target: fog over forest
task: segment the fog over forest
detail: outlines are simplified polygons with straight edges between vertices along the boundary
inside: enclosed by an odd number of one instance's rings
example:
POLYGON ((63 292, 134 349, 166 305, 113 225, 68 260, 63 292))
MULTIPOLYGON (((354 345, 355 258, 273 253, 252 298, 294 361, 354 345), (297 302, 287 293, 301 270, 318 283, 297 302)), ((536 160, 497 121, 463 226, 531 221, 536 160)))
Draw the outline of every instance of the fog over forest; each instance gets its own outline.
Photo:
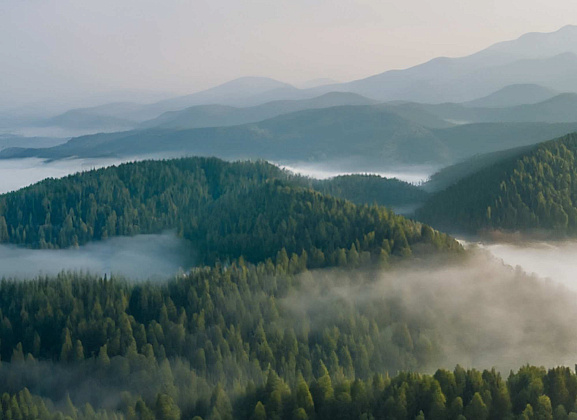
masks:
POLYGON ((326 163, 297 162, 284 165, 286 164, 278 163, 279 166, 292 172, 318 179, 327 179, 335 176, 352 174, 365 173, 375 174, 387 178, 396 178, 403 181, 414 184, 420 184, 424 182, 440 168, 433 165, 424 165, 402 166, 397 167, 385 172, 381 171, 362 171, 362 164, 355 165, 348 162, 344 165, 340 162, 326 163))
POLYGON ((45 161, 41 159, 33 158, 27 159, 6 159, 0 160, 0 193, 5 193, 19 189, 40 181, 46 178, 58 178, 82 171, 108 166, 123 162, 117 159, 71 159, 51 161, 45 161))
MULTIPOLYGON (((465 261, 420 263, 418 268, 407 263, 392 271, 363 273, 364 274, 326 270, 303 274, 306 286, 283 302, 292 309, 298 324, 299 314, 316 314, 312 327, 321 330, 325 324, 330 324, 335 317, 344 316, 350 307, 369 308, 374 305, 396 313, 401 319, 410 319, 409 328, 413 326, 442 344, 441 360, 431 360, 430 368, 432 372, 440 367, 451 369, 457 364, 467 367, 483 368, 491 365, 506 373, 524 363, 551 366, 573 363, 577 340, 577 333, 573 327, 577 318, 577 309, 574 304, 577 293, 561 284, 524 273, 521 269, 508 266, 483 249, 476 249, 465 261)), ((432 344, 411 342, 410 346, 426 346, 432 344)))
MULTIPOLYGON (((163 263, 157 264, 153 262, 147 266, 145 257, 141 258, 146 267, 160 267, 153 275, 171 275, 183 266, 182 252, 175 254, 165 253, 166 258, 158 258, 158 252, 164 245, 173 250, 178 249, 180 241, 170 234, 163 235, 144 235, 134 238, 115 238, 103 243, 91 244, 79 249, 52 251, 28 250, 5 245, 0 245, 0 259, 3 263, 0 272, 2 276, 17 276, 36 275, 41 271, 45 274, 54 274, 61 270, 80 269, 107 272, 107 266, 118 264, 120 259, 113 263, 106 257, 114 254, 113 250, 119 250, 125 246, 129 247, 124 256, 129 258, 120 271, 126 275, 134 274, 140 278, 147 270, 141 270, 142 264, 136 264, 136 271, 129 270, 131 249, 142 251, 159 262, 164 259, 163 263), (27 261, 32 264, 18 264, 18 261, 27 261), (149 248, 144 247, 147 243, 149 248)), ((485 250, 512 267, 520 266, 524 271, 561 283, 570 288, 577 290, 577 242, 570 241, 537 242, 524 241, 520 242, 485 243, 466 243, 468 247, 473 245, 485 250)), ((48 177, 56 178, 79 172, 122 163, 127 161, 144 159, 140 157, 131 159, 73 159, 49 161, 34 158, 0 160, 0 193, 12 191, 32 184, 48 177)), ((281 165, 285 169, 319 179, 324 179, 346 173, 338 170, 338 164, 331 166, 318 166, 305 162, 294 165, 281 165)), ((431 167, 409 167, 397 172, 378 174, 387 177, 396 177, 407 182, 418 183, 428 177, 435 169, 431 167)))
POLYGON ((185 270, 193 265, 193 250, 187 241, 176 237, 175 233, 166 233, 158 235, 139 235, 131 237, 117 237, 75 248, 52 250, 43 250, 31 249, 9 245, 0 245, 0 277, 26 279, 35 277, 39 275, 55 275, 62 271, 74 271, 85 272, 97 275, 114 275, 139 280, 163 280, 176 274, 181 270, 185 270))
POLYGON ((360 0, 276 1, 248 0, 144 1, 0 0, 0 165, 0 420, 577 420, 577 6, 569 0, 545 3, 539 0, 489 2, 360 0))
POLYGON ((570 289, 577 291, 577 242, 573 241, 562 241, 536 242, 524 241, 525 242, 508 243, 479 244, 479 247, 486 250, 496 257, 503 260, 503 262, 514 267, 518 266, 528 273, 533 273, 542 278, 546 278, 563 285, 570 289))

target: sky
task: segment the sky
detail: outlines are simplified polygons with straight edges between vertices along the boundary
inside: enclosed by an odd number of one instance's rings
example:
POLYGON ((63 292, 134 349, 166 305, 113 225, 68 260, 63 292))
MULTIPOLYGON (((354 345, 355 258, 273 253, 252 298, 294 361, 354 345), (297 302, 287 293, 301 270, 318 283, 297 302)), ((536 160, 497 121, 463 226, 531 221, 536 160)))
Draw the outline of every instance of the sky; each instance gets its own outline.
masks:
POLYGON ((527 32, 551 32, 565 25, 577 23, 577 6, 573 0, 467 0, 179 0, 0 0, 0 103, 17 105, 38 101, 68 101, 73 99, 119 96, 130 94, 146 102, 162 93, 185 94, 201 90, 241 76, 267 76, 297 85, 311 79, 324 78, 346 81, 365 77, 391 69, 409 67, 439 56, 463 56, 477 51, 499 41, 513 39, 527 32))

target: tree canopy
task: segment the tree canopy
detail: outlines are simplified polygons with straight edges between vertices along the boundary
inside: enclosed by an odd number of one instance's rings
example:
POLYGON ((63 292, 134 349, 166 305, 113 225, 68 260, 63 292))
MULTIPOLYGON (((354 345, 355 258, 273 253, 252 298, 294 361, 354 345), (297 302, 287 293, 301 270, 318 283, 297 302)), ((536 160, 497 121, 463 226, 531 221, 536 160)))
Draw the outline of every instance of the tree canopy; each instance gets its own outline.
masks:
POLYGON ((577 232, 577 134, 571 134, 556 140, 546 142, 519 156, 506 159, 465 178, 443 191, 433 196, 417 213, 418 218, 435 226, 471 232, 496 229, 530 231, 544 230, 563 235, 574 236, 577 232))
MULTIPOLYGON (((460 247, 452 238, 404 218, 383 207, 375 205, 359 205, 311 190, 307 185, 338 194, 344 191, 340 181, 325 183, 294 176, 266 162, 241 162, 229 163, 213 158, 187 158, 165 161, 149 161, 130 163, 78 174, 61 179, 49 179, 24 189, 0 196, 0 241, 40 248, 65 248, 115 236, 159 232, 170 229, 192 242, 198 251, 200 262, 209 263, 231 260, 241 257, 256 263, 275 256, 284 248, 287 253, 306 254, 312 258, 306 262, 312 266, 338 265, 340 254, 355 251, 362 259, 377 262, 388 255, 409 256, 417 244, 419 249, 455 250, 460 247)), ((374 188, 374 180, 367 178, 374 188)), ((363 185, 363 178, 355 184, 363 185)), ((397 180, 395 190, 400 191, 397 180)))

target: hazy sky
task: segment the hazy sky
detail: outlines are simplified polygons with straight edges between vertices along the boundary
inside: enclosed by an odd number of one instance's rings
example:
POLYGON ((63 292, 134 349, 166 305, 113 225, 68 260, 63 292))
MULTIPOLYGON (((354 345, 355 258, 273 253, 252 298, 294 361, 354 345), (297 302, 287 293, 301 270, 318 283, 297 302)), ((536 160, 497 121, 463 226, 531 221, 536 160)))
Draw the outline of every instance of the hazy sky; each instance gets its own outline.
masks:
POLYGON ((440 55, 453 56, 467 55, 498 41, 515 38, 524 33, 534 31, 550 32, 568 24, 577 23, 577 6, 573 0, 396 0, 34 0, 0 0, 0 101, 13 100, 14 95, 27 100, 49 97, 67 98, 77 94, 137 89, 190 93, 241 76, 252 75, 267 76, 293 83, 324 77, 345 81, 370 75, 394 68, 404 68, 440 55))

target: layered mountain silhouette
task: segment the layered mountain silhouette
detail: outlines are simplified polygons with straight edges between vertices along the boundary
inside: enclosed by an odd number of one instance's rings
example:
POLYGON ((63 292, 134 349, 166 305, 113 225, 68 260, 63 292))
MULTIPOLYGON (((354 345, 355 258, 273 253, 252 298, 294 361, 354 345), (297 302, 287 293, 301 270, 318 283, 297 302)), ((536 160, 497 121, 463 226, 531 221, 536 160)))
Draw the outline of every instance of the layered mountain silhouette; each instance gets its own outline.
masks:
POLYGON ((374 171, 410 165, 445 166, 476 155, 539 143, 577 130, 577 123, 552 124, 546 123, 481 123, 435 128, 425 123, 443 121, 425 112, 402 116, 388 105, 341 106, 300 111, 253 123, 227 127, 213 127, 178 130, 157 128, 77 137, 62 145, 41 149, 11 148, 0 152, 0 158, 15 158, 34 157, 56 159, 75 157, 119 157, 192 155, 213 156, 229 159, 262 158, 285 163, 305 162, 329 164, 339 170, 374 171))
MULTIPOLYGON (((524 35, 516 40, 499 43, 472 55, 458 58, 439 57, 423 64, 402 70, 392 70, 363 79, 338 85, 339 90, 353 92, 382 101, 405 100, 434 103, 471 101, 512 84, 537 84, 562 91, 577 91, 577 77, 575 73, 577 66, 577 26, 566 26, 553 33, 532 33, 524 35)), ((336 89, 337 85, 323 87, 323 89, 336 89)))
POLYGON ((513 84, 505 87, 484 97, 461 104, 468 107, 485 108, 502 108, 520 105, 533 104, 547 100, 559 94, 559 91, 534 84, 513 84))
POLYGON ((391 70, 362 79, 343 83, 332 83, 324 78, 301 88, 276 80, 264 77, 243 77, 200 92, 160 101, 152 104, 118 103, 72 111, 45 123, 73 128, 98 126, 104 129, 115 124, 126 127, 159 117, 165 113, 202 105, 220 105, 236 107, 252 107, 275 101, 299 100, 315 98, 330 92, 345 92, 354 93, 379 102, 406 101, 425 103, 461 103, 468 107, 497 108, 537 103, 548 99, 560 92, 577 92, 577 26, 566 26, 555 32, 526 34, 515 40, 502 42, 471 55, 457 58, 440 57, 419 65, 401 70, 391 70), (73 121, 72 116, 77 116, 77 121, 73 121))
POLYGON ((179 111, 167 112, 156 118, 145 122, 140 125, 141 128, 163 128, 180 129, 237 125, 261 121, 281 115, 303 110, 348 105, 366 105, 375 104, 376 101, 351 93, 331 92, 312 99, 275 101, 252 107, 241 108, 224 105, 199 105, 179 111))

